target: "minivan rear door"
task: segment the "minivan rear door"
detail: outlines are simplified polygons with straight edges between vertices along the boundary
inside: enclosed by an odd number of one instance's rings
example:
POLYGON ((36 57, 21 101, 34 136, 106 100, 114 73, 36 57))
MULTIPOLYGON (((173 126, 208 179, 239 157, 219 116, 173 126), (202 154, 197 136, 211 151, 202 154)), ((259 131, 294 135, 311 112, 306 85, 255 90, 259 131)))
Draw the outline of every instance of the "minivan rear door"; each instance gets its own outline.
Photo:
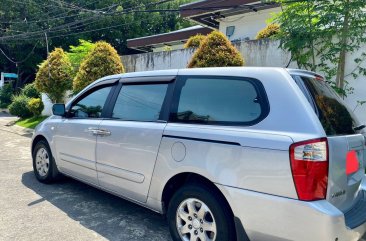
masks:
POLYGON ((291 73, 296 82, 309 101, 317 115, 323 127, 328 139, 329 157, 329 172, 328 179, 327 200, 342 211, 347 212, 357 202, 360 197, 359 192, 362 180, 365 177, 364 160, 365 139, 363 135, 364 131, 357 119, 334 90, 326 82, 324 78, 315 74, 303 73, 291 73))

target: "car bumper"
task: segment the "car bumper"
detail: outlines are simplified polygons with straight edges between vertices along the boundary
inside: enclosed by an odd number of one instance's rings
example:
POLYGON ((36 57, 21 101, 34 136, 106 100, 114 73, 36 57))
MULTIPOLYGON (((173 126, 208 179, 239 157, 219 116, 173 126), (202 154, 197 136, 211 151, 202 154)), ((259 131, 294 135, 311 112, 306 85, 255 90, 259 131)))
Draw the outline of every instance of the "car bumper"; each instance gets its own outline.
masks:
MULTIPOLYGON (((282 241, 286 240, 307 241, 358 241, 366 231, 366 224, 363 220, 360 225, 352 229, 346 226, 345 214, 325 200, 311 202, 307 202, 255 192, 245 190, 221 185, 217 185, 224 194, 229 202, 235 217, 239 219, 245 230, 246 234, 238 234, 248 237, 250 241, 282 241)), ((238 240, 247 240, 244 238, 238 237, 238 240)), ((361 217, 356 215, 358 219, 361 217)))

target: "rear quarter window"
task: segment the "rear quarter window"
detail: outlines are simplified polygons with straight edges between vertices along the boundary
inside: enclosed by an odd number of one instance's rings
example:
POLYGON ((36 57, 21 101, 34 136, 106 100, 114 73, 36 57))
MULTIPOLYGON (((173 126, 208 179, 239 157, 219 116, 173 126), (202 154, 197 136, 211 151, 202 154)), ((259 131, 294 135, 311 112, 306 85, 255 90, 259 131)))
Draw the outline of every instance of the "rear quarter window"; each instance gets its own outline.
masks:
POLYGON ((170 121, 184 123, 212 124, 213 125, 252 125, 264 119, 268 113, 269 109, 268 102, 263 86, 259 80, 248 78, 225 77, 181 76, 178 80, 175 90, 172 109, 170 117, 170 121))
POLYGON ((322 125, 327 135, 344 135, 355 134, 354 127, 358 125, 358 122, 355 117, 352 111, 348 109, 348 108, 343 101, 339 96, 325 81, 315 77, 314 78, 302 76, 298 76, 302 81, 312 98, 315 105, 315 110, 322 125))

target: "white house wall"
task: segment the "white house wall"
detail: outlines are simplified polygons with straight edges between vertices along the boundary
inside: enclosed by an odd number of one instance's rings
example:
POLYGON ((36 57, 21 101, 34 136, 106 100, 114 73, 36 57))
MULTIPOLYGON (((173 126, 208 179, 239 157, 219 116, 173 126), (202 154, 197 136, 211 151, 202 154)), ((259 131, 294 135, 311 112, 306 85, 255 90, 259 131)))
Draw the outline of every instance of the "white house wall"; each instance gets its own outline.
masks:
POLYGON ((277 7, 279 8, 274 8, 266 10, 238 15, 230 17, 223 18, 218 20, 219 22, 219 30, 225 34, 226 34, 226 28, 230 26, 235 26, 235 30, 233 35, 230 38, 231 41, 236 40, 243 40, 247 38, 251 40, 255 38, 258 32, 267 26, 267 20, 273 17, 273 14, 281 11, 281 8, 277 7))

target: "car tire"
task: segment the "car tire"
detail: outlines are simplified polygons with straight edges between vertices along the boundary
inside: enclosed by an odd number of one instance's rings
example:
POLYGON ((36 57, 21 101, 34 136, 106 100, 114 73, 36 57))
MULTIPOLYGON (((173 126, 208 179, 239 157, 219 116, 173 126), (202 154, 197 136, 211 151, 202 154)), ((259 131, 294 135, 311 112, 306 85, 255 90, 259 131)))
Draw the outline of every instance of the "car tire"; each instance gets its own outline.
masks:
POLYGON ((205 185, 193 183, 184 186, 174 193, 168 205, 167 218, 168 219, 170 232, 174 241, 190 240, 201 241, 211 240, 220 241, 231 241, 236 240, 235 226, 231 212, 227 204, 216 190, 205 185), (192 234, 194 237, 191 239, 192 234))
POLYGON ((56 164, 49 146, 47 142, 43 140, 39 140, 41 141, 37 142, 33 150, 32 156, 33 162, 33 170, 37 180, 43 183, 51 183, 55 181, 60 180, 59 179, 61 175, 58 170, 56 164))

